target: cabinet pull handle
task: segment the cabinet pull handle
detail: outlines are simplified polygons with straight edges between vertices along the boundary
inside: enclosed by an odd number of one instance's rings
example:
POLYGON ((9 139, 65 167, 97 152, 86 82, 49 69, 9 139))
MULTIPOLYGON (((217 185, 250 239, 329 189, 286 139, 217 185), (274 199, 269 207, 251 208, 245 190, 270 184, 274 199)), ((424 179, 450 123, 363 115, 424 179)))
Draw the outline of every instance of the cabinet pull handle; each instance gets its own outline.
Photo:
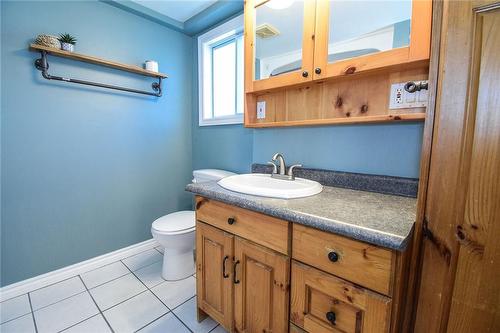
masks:
POLYGON ((334 251, 332 251, 328 253, 328 259, 332 262, 337 262, 339 259, 339 254, 334 251))
POLYGON ((226 255, 223 260, 223 266, 222 268, 223 278, 228 278, 229 276, 229 274, 226 274, 226 262, 229 258, 230 257, 226 255))
POLYGON ((238 284, 240 283, 240 279, 239 281, 236 276, 236 272, 237 266, 240 262, 238 259, 234 264, 233 269, 233 282, 234 284, 238 284))
POLYGON ((320 73, 321 75, 321 68, 317 67, 316 69, 315 67, 315 73, 319 75, 320 73))
POLYGON ((330 311, 326 313, 326 318, 332 325, 336 325, 336 314, 332 311, 330 311))
POLYGON ((236 221, 237 220, 233 217, 229 217, 227 221, 227 222, 229 225, 233 225, 236 221))
POLYGON ((303 77, 306 78, 307 78, 309 74, 308 73, 307 71, 303 71, 302 74, 303 77))

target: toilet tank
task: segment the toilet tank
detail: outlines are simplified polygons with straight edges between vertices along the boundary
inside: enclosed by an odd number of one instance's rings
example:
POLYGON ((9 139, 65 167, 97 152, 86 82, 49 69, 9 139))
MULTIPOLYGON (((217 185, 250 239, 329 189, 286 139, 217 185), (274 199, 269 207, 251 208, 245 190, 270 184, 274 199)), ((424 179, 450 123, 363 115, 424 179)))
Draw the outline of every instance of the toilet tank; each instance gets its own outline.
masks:
POLYGON ((235 175, 235 173, 223 170, 213 169, 202 169, 198 170, 194 170, 193 172, 193 176, 194 178, 192 182, 195 183, 199 183, 211 181, 217 181, 223 178, 233 175, 235 175))

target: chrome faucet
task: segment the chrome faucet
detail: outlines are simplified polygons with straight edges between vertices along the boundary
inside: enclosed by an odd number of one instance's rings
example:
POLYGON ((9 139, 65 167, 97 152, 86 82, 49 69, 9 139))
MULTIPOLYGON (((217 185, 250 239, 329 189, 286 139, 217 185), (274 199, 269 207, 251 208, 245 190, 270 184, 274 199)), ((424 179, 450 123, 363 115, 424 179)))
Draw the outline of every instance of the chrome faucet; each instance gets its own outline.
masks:
POLYGON ((273 170, 271 176, 271 177, 284 180, 295 180, 295 177, 293 173, 294 168, 298 167, 302 167, 302 165, 301 164, 297 164, 290 166, 287 173, 285 161, 283 155, 280 153, 276 153, 268 163, 269 164, 273 166, 273 170), (279 162, 279 168, 278 166, 275 162, 279 162), (279 169, 279 174, 278 171, 278 167, 279 169))
POLYGON ((276 153, 272 158, 272 162, 279 161, 279 174, 281 175, 285 175, 286 171, 286 167, 284 158, 282 154, 280 153, 276 153))

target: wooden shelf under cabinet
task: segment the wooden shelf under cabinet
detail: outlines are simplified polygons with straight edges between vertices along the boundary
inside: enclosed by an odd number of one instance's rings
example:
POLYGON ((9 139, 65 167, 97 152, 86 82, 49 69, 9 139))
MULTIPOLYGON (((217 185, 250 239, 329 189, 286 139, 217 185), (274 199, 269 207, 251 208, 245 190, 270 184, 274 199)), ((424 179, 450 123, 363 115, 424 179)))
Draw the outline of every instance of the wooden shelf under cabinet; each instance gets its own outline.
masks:
POLYGON ((391 84, 424 80, 428 80, 428 62, 423 62, 416 67, 406 68, 393 68, 369 73, 357 74, 350 77, 339 78, 307 83, 295 86, 259 92, 246 93, 245 100, 245 127, 256 128, 267 127, 313 126, 340 124, 393 122, 406 121, 424 121, 426 116, 426 107, 402 109, 389 109, 389 101, 391 84), (257 102, 266 102, 265 119, 257 119, 257 102))

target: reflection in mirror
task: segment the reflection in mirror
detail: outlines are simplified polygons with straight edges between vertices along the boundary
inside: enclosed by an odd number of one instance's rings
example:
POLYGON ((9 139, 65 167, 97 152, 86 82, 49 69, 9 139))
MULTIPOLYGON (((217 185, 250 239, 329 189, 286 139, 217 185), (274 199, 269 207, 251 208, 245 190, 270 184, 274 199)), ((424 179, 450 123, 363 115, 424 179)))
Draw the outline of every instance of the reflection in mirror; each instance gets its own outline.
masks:
POLYGON ((391 0, 387 1, 371 0, 355 0, 351 1, 341 0, 330 0, 328 54, 328 62, 334 62, 367 54, 390 50, 396 48, 408 46, 410 41, 411 12, 412 0, 391 0))
POLYGON ((264 79, 302 69, 302 41, 304 14, 304 2, 293 0, 271 0, 259 6, 255 10, 255 80, 264 79))

